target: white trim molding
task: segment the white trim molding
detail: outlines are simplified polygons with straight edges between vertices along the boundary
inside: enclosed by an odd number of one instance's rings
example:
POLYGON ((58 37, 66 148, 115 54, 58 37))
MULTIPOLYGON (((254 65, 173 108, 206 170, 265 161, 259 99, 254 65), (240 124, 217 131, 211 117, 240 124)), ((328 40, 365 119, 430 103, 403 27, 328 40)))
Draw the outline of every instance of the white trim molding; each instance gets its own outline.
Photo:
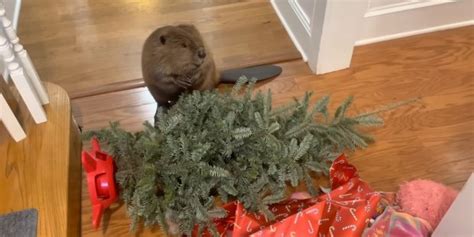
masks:
POLYGON ((435 1, 431 0, 429 1, 409 1, 386 5, 378 7, 370 8, 364 16, 365 17, 372 17, 377 16, 394 13, 403 11, 412 10, 414 9, 426 7, 453 2, 454 1, 435 1))
POLYGON ((290 2, 294 2, 296 0, 271 0, 271 3, 277 15, 282 23, 290 38, 293 42, 295 46, 302 56, 303 59, 306 63, 308 58, 307 52, 310 50, 310 43, 309 45, 310 37, 310 30, 307 29, 301 19, 305 19, 303 12, 296 13, 293 6, 290 2))
MULTIPOLYGON (((356 45, 362 45, 405 37, 442 30, 472 25, 474 20, 474 0, 459 0, 455 1, 441 0, 426 0, 422 1, 408 0, 400 0, 395 3, 369 8, 365 14, 356 45)), ((371 2, 376 2, 379 0, 369 0, 369 6, 371 2)))
POLYGON ((305 0, 310 1, 307 5, 312 6, 312 9, 303 9, 300 3, 296 0, 270 0, 273 6, 282 23, 296 47, 302 55, 304 61, 308 63, 312 71, 317 74, 325 73, 349 67, 352 55, 354 44, 357 39, 358 27, 353 27, 354 23, 360 25, 367 7, 366 3, 361 5, 361 1, 343 0, 305 0), (311 12, 311 18, 304 12, 311 12), (344 35, 340 34, 344 31, 344 35))
POLYGON ((449 24, 437 26, 417 30, 398 33, 389 35, 385 35, 378 37, 371 38, 367 39, 359 40, 354 44, 357 46, 365 45, 375 43, 406 37, 438 31, 452 29, 467 26, 474 25, 474 20, 471 20, 467 21, 449 24))
POLYGON ((296 0, 294 1, 288 1, 289 4, 292 9, 305 29, 309 36, 311 36, 310 21, 309 17, 305 14, 300 4, 296 0))
POLYGON ((312 71, 318 74, 322 74, 350 67, 354 47, 363 18, 363 16, 367 8, 366 4, 361 4, 361 1, 339 0, 316 0, 313 12, 313 16, 311 24, 312 28, 311 49, 311 53, 308 59, 308 63, 312 71))

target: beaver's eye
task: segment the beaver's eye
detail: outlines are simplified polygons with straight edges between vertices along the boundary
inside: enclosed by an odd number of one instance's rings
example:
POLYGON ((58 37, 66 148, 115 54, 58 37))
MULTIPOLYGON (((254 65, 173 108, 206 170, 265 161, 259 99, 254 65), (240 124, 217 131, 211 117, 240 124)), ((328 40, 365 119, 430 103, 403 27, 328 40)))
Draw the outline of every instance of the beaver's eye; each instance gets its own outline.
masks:
POLYGON ((187 48, 187 45, 183 43, 182 46, 183 48, 187 48))

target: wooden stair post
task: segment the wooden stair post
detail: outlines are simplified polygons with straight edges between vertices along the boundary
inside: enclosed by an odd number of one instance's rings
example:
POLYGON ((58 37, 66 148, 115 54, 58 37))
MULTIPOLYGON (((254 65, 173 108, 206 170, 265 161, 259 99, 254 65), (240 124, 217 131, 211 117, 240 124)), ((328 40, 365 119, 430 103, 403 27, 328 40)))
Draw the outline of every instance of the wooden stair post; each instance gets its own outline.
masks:
POLYGON ((82 146, 79 132, 71 114, 71 107, 68 95, 63 89, 56 85, 49 83, 45 83, 50 99, 50 103, 44 107, 49 121, 36 125, 25 107, 21 105, 16 110, 16 115, 25 129, 28 137, 17 143, 7 135, 4 128, 0 124, 0 168, 1 172, 0 179, 0 215, 29 208, 34 208, 38 210, 38 236, 67 237, 80 236, 81 174, 80 153, 82 146))

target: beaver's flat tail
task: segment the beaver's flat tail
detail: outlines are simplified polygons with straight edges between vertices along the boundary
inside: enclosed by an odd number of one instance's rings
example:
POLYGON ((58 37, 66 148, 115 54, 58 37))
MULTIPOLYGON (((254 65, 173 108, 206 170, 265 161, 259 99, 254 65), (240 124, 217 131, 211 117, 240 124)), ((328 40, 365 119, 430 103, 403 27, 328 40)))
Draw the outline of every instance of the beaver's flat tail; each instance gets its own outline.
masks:
POLYGON ((245 76, 250 79, 251 78, 255 78, 260 81, 272 78, 277 76, 281 74, 282 68, 278 66, 272 65, 262 65, 258 66, 243 68, 233 69, 222 71, 220 75, 220 83, 235 83, 241 76, 245 76))

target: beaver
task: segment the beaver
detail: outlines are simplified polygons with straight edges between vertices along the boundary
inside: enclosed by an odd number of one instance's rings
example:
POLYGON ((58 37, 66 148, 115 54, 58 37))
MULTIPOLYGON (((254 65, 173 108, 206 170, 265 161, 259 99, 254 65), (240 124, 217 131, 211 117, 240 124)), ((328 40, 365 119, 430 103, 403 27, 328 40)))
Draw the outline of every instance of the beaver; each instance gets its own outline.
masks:
MULTIPOLYGON (((262 65, 254 67, 231 69, 220 72, 217 71, 213 56, 199 32, 195 26, 188 24, 182 24, 174 26, 166 26, 156 29, 146 40, 143 47, 142 56, 142 72, 145 83, 154 99, 158 104, 157 113, 160 106, 164 111, 170 107, 178 100, 180 95, 195 90, 208 90, 216 88, 219 83, 235 83, 242 75, 260 81, 277 76, 283 71, 280 67, 272 65, 262 65)), ((157 114, 155 114, 155 126, 157 123, 157 114)))
POLYGON ((219 82, 219 77, 212 54, 195 26, 186 24, 174 26, 166 26, 159 28, 153 32, 146 40, 143 47, 142 58, 142 71, 145 83, 158 105, 167 109, 176 102, 181 94, 194 90, 207 90, 215 88, 219 82))

